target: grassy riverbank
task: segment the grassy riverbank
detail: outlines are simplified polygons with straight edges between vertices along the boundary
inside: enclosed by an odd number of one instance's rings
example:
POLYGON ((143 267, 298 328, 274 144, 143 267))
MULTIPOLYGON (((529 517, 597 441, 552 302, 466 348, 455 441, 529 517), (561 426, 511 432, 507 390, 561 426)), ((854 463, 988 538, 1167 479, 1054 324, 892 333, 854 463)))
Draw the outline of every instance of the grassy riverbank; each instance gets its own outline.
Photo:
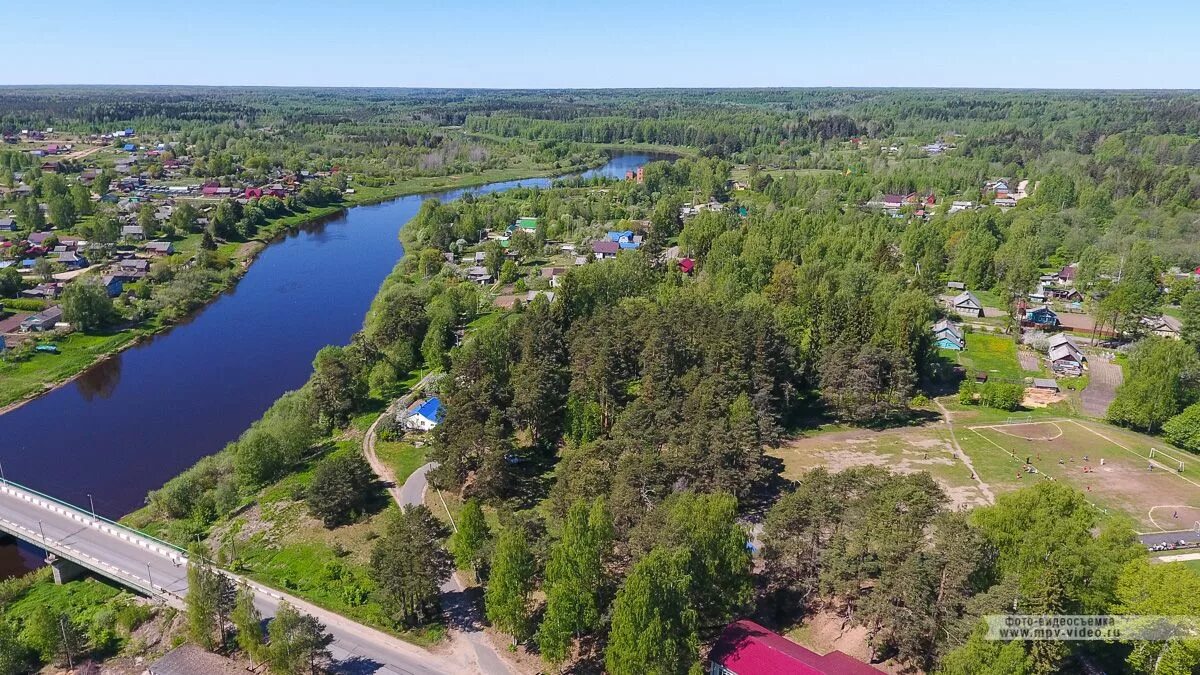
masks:
MULTIPOLYGON (((277 237, 310 223, 338 214, 350 207, 379 203, 409 195, 480 186, 492 183, 554 176, 581 171, 604 164, 604 159, 580 165, 551 167, 522 166, 445 176, 411 178, 381 187, 352 184, 353 193, 344 195, 340 203, 308 209, 274 219, 261 227, 249 243, 260 245, 226 244, 218 251, 230 255, 237 271, 233 283, 246 271, 252 258, 277 237)), ((73 334, 55 341, 59 354, 39 353, 21 361, 0 361, 0 414, 70 381, 100 360, 170 327, 175 324, 158 316, 121 330, 97 334, 73 334)), ((175 242, 179 252, 195 251, 201 235, 189 235, 175 242)), ((216 299, 229 285, 213 285, 210 300, 216 299)))

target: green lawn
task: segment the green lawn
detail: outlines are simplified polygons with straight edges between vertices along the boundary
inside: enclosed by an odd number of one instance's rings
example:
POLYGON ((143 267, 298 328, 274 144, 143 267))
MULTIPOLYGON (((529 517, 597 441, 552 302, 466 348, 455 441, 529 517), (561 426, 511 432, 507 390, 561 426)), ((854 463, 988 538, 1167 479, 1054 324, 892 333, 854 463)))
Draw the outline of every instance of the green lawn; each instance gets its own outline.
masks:
POLYGON ((965 335, 967 349, 958 353, 958 362, 971 371, 980 371, 1012 381, 1020 381, 1025 377, 1025 373, 1021 368, 1016 355, 1016 346, 1012 338, 1008 336, 974 332, 970 332, 965 335))
MULTIPOLYGON (((89 366, 99 357, 124 347, 136 338, 138 334, 134 329, 110 334, 96 335, 73 333, 53 341, 61 352, 57 354, 36 353, 30 359, 15 362, 0 360, 0 406, 7 405, 40 392, 46 387, 75 375, 89 366)), ((50 337, 39 342, 51 342, 50 337)))
POLYGON ((376 444, 376 452, 381 461, 393 470, 396 476, 397 483, 402 483, 418 468, 426 463, 426 454, 424 448, 418 448, 410 443, 378 440, 376 444))

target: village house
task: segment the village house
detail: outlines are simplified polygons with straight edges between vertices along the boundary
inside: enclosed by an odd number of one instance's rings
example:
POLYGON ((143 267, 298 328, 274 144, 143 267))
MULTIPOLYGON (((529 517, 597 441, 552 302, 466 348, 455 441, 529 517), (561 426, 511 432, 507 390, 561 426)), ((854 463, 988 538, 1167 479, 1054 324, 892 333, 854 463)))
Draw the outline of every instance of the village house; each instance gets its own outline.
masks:
POLYGON ((561 285, 561 279, 567 274, 567 269, 562 267, 547 267, 540 270, 540 276, 543 278, 548 279, 551 287, 556 288, 561 285))
POLYGON ((533 302, 538 296, 545 296, 548 302, 553 303, 556 296, 555 292, 540 290, 531 290, 521 294, 507 294, 496 297, 493 302, 494 306, 501 309, 511 309, 519 302, 527 305, 533 302))
POLYGON ((72 269, 78 269, 86 267, 90 264, 84 257, 73 251, 63 251, 52 261, 66 266, 72 269))
POLYGON ((109 297, 118 297, 123 291, 123 281, 118 277, 114 275, 103 275, 101 278, 101 284, 105 289, 109 297))
POLYGON ((630 230, 623 231, 609 231, 606 235, 610 241, 617 243, 620 249, 636 249, 640 247, 642 242, 642 236, 636 235, 630 230))
POLYGON ((536 233, 538 220, 536 217, 523 216, 519 218, 509 230, 510 232, 518 230, 530 234, 536 233))
POLYGON ((482 285, 486 285, 492 282, 493 278, 490 272, 485 267, 477 265, 467 268, 464 273, 467 279, 472 282, 482 285))
POLYGON ((145 243, 143 247, 145 250, 156 256, 166 256, 175 253, 172 242, 160 241, 151 241, 145 243))
POLYGON ((1082 352, 1067 335, 1061 333, 1049 337, 1048 359, 1052 369, 1056 374, 1077 376, 1082 374, 1085 367, 1086 359, 1082 352))
POLYGON ((615 258, 620 249, 620 245, 618 242, 609 240, 601 240, 593 243, 591 248, 596 259, 608 259, 615 258))
POLYGON ((974 294, 969 291, 964 291, 953 298, 950 302, 951 308, 961 316, 968 317, 982 317, 984 313, 982 304, 974 294))
POLYGON ((1059 324, 1059 320, 1057 314, 1047 306, 1034 309, 1030 309, 1026 311, 1024 321, 1029 325, 1039 328, 1056 328, 1059 324))
POLYGON ((1060 282, 1068 283, 1074 281, 1075 277, 1076 279, 1078 263, 1072 263, 1066 266, 1065 266, 1058 272, 1057 276, 1060 282))
POLYGON ((965 339, 963 334, 958 326, 945 319, 941 319, 932 326, 932 331, 935 344, 938 348, 959 351, 965 349, 965 339))
POLYGON ((115 276, 119 278, 123 281, 137 281, 144 277, 147 273, 149 268, 149 261, 143 259, 131 258, 126 258, 117 262, 111 272, 115 276))
POLYGON ((744 619, 730 624, 724 629, 709 655, 708 675, 777 675, 787 673, 798 675, 880 675, 881 671, 836 650, 824 655, 817 654, 752 621, 744 619))
POLYGON ((443 416, 443 412, 440 401, 436 396, 426 400, 418 400, 405 410, 402 422, 405 428, 414 430, 427 431, 431 430, 439 424, 443 416))
POLYGON ((56 282, 50 282, 48 283, 41 283, 31 288, 25 289, 20 292, 21 297, 46 300, 58 298, 62 291, 63 284, 56 282))
POLYGON ((42 311, 36 314, 31 315, 23 320, 20 325, 18 330, 23 333, 36 332, 41 332, 52 330, 62 318, 62 309, 58 306, 53 306, 42 311))
POLYGON ((15 231, 16 227, 15 220, 9 217, 0 218, 0 231, 15 231))
POLYGON ((973 201, 953 201, 948 211, 949 214, 953 214, 962 211, 973 209, 975 205, 973 201))
POLYGON ((134 241, 140 241, 144 239, 144 231, 142 227, 137 225, 126 225, 121 227, 121 235, 123 239, 134 241))
POLYGON ((966 290, 966 284, 962 282, 956 281, 947 281, 946 288, 957 291, 962 292, 966 290))
POLYGON ((1148 332, 1156 336, 1169 339, 1181 339, 1182 323, 1177 319, 1170 316, 1165 315, 1156 317, 1145 317, 1140 321, 1148 332))
POLYGON ((51 232, 31 232, 27 238, 29 244, 40 247, 44 245, 48 239, 55 235, 51 232))

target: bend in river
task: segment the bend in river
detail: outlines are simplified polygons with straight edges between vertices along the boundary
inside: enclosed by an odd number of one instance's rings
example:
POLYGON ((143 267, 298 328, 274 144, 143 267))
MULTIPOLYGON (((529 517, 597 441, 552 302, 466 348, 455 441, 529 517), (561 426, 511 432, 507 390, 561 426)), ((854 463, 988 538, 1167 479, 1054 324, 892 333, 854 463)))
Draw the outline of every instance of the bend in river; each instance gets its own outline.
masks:
MULTIPOLYGON (((474 188, 403 197, 376 205, 353 207, 340 215, 285 236, 266 248, 233 290, 220 297, 187 322, 98 364, 77 380, 0 416, 0 462, 7 478, 74 504, 87 504, 90 493, 100 514, 116 518, 141 506, 146 493, 236 438, 284 392, 301 386, 310 374, 313 356, 326 344, 345 344, 362 325, 366 311, 384 279, 403 254, 397 231, 416 214, 422 201, 432 196, 451 201, 470 191, 480 195, 519 187, 550 186, 550 178, 495 183, 474 188)), ((40 557, 35 547, 0 546, 0 579, 32 568, 40 557)), ((583 175, 623 177, 626 171, 660 157, 642 153, 616 155, 605 165, 583 175)))

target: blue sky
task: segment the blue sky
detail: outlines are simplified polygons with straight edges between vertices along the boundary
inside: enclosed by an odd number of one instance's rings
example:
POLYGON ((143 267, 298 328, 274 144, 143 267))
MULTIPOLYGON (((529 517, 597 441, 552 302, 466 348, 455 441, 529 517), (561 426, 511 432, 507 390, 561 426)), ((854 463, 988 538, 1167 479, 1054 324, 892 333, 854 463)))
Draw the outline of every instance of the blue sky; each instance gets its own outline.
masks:
POLYGON ((1095 0, 916 1, 908 0, 677 1, 463 0, 455 2, 388 0, 195 1, 185 0, 62 0, 45 5, 31 27, 4 31, 5 68, 0 71, 0 84, 165 84, 460 87, 893 86, 1200 88, 1200 41, 1191 34, 1200 23, 1200 3, 1171 0, 1136 3, 1095 0))

